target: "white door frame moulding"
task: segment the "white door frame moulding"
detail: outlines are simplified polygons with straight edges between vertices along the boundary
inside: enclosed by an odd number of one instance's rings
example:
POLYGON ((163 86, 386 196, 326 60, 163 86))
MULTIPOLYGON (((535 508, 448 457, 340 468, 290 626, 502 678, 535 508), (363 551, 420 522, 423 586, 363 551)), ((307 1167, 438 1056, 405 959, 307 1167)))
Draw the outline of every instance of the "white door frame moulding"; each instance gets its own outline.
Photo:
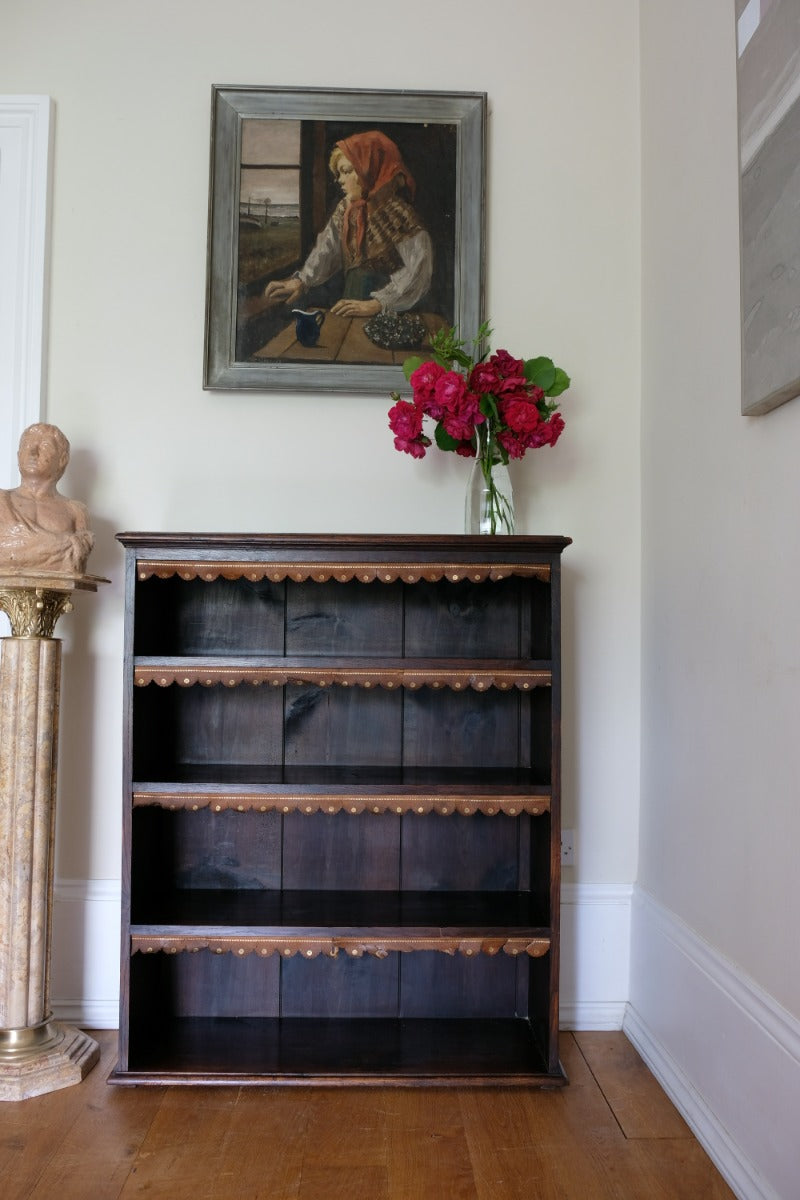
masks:
POLYGON ((800 1094, 800 1022, 737 967, 646 891, 634 888, 632 911, 630 1001, 622 1027, 730 1185, 741 1200, 783 1200, 796 1195, 800 1176, 800 1140, 797 1136, 797 1098, 800 1094))
POLYGON ((38 95, 0 96, 0 486, 9 487, 18 482, 16 459, 19 436, 26 426, 41 418, 46 388, 45 352, 47 336, 47 307, 52 148, 54 127, 53 102, 49 97, 38 95))

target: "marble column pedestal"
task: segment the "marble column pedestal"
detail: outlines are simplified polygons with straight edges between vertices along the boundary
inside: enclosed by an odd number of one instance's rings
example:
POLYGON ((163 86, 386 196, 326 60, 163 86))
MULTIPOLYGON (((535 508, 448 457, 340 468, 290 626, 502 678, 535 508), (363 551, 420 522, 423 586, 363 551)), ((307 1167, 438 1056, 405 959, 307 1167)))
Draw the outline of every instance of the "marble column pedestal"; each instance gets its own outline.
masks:
POLYGON ((78 1083, 99 1060, 99 1047, 93 1038, 73 1027, 54 1020, 50 1011, 50 954, 61 653, 61 642, 51 635, 60 614, 71 610, 71 594, 77 586, 95 591, 97 581, 91 578, 0 577, 0 608, 10 616, 13 636, 0 640, 0 1100, 19 1100, 78 1083))

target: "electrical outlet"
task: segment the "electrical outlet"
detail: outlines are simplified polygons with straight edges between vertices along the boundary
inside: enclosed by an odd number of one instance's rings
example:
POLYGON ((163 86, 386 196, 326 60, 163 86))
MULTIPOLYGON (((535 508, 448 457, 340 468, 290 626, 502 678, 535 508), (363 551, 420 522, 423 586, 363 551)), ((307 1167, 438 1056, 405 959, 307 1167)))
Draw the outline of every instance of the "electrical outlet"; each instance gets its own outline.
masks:
POLYGON ((574 830, 568 829, 563 829, 561 833, 561 865, 565 867, 573 867, 575 864, 575 841, 574 830))

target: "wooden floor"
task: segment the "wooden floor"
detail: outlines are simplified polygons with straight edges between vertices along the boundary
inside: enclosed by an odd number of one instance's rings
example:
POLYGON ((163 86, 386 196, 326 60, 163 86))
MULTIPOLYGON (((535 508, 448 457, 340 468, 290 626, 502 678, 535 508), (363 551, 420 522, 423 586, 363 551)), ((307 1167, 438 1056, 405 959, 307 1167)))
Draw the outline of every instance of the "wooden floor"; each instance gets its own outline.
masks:
POLYGON ((18 1103, 0 1103, 0 1176, 4 1200, 126 1200, 141 1196, 153 1200, 541 1200, 720 1200, 734 1196, 622 1033, 583 1033, 562 1035, 562 1060, 571 1081, 567 1088, 546 1092, 499 1089, 355 1089, 119 1088, 105 1084, 115 1059, 115 1033, 96 1033, 102 1048, 101 1062, 81 1085, 18 1103))

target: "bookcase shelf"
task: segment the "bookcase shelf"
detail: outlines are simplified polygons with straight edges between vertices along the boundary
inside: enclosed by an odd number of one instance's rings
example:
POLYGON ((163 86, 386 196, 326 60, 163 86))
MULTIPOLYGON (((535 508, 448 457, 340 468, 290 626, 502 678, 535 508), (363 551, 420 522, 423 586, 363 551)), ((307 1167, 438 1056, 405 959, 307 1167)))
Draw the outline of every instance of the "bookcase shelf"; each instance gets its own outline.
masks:
POLYGON ((112 1083, 502 1084, 553 1086, 564 1081, 557 1048, 560 855, 560 559, 568 538, 166 534, 118 534, 126 550, 125 757, 120 1052, 112 1083))

